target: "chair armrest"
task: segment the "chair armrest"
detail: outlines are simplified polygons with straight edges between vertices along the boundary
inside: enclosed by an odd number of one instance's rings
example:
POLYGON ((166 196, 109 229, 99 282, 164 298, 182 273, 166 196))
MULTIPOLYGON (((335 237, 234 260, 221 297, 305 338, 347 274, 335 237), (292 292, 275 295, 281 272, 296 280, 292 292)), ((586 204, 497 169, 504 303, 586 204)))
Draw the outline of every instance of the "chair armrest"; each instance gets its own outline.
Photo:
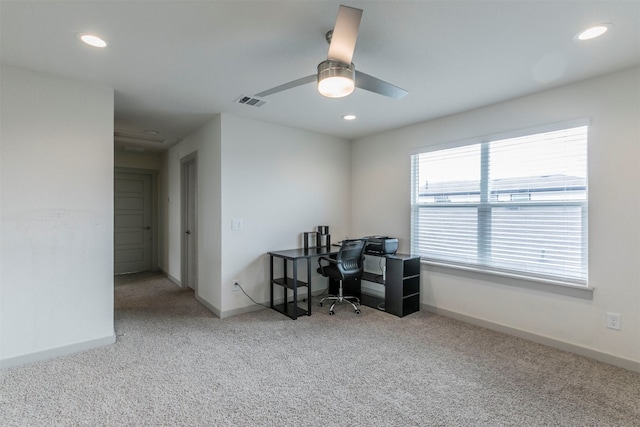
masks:
POLYGON ((321 273, 323 276, 325 275, 324 268, 328 266, 329 264, 333 264, 337 265, 340 264, 335 258, 331 258, 324 256, 322 256, 318 258, 318 263, 320 271, 321 269, 321 273), (329 263, 324 265, 323 266, 322 261, 325 261, 329 263))

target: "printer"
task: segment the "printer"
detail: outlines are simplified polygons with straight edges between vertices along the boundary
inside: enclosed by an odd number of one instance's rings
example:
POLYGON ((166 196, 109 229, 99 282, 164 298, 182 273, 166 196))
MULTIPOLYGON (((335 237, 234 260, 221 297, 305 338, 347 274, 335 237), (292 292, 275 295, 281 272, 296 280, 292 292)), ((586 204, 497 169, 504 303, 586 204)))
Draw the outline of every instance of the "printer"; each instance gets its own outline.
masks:
POLYGON ((365 248, 365 253, 371 255, 391 255, 396 253, 398 249, 398 238, 391 238, 387 236, 366 236, 367 242, 365 248))

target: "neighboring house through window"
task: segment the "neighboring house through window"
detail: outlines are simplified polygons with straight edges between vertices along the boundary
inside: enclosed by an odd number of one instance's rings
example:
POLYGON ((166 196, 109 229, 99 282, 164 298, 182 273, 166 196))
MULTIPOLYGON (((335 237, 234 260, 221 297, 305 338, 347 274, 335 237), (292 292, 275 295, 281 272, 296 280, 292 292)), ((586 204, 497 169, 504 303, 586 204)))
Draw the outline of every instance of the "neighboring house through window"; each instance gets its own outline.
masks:
POLYGON ((412 156, 412 252, 419 255, 427 262, 583 286, 587 286, 587 149, 588 123, 586 119, 540 128, 418 150, 412 156))

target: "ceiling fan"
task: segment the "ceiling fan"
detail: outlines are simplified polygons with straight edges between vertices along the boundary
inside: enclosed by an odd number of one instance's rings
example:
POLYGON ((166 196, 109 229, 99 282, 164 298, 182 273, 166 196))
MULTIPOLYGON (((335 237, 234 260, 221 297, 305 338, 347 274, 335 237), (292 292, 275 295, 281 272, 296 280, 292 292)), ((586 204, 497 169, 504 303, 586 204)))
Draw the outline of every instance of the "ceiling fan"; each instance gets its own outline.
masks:
POLYGON ((337 98, 351 94, 356 87, 396 99, 404 97, 408 92, 403 89, 364 73, 356 70, 352 60, 363 10, 341 5, 339 9, 334 29, 326 33, 326 38, 329 45, 328 58, 317 65, 317 74, 310 75, 278 86, 256 94, 257 97, 264 97, 302 85, 317 81, 318 91, 326 97, 337 98))

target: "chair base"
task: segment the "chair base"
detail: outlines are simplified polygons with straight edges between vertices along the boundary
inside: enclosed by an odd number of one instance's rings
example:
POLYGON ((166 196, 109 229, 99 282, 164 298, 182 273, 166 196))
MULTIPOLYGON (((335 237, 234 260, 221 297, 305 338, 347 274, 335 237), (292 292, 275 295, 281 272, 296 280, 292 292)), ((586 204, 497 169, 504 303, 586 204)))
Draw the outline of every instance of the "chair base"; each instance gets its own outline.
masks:
POLYGON ((360 314, 360 308, 359 310, 360 302, 359 298, 352 296, 343 296, 343 289, 341 285, 339 288, 339 294, 336 296, 329 296, 321 299, 319 304, 321 308, 325 300, 334 301, 329 310, 329 314, 331 315, 335 314, 334 309, 336 304, 348 303, 352 305, 356 314, 360 314))

